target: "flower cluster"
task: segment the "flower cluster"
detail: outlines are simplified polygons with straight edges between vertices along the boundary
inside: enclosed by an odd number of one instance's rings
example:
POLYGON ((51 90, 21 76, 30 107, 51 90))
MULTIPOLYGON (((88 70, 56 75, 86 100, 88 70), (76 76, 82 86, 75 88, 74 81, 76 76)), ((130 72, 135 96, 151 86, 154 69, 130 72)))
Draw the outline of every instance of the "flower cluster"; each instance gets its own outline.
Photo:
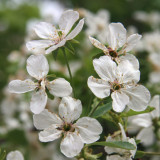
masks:
POLYGON ((98 41, 91 37, 90 38, 93 45, 102 50, 106 55, 102 56, 98 59, 94 59, 93 62, 94 68, 97 73, 101 79, 97 79, 92 76, 88 78, 88 85, 92 92, 99 98, 103 98, 107 97, 111 94, 113 101, 113 105, 112 103, 113 109, 117 112, 121 112, 125 109, 126 105, 130 108, 136 111, 140 111, 145 110, 150 100, 150 93, 145 87, 141 85, 137 85, 137 83, 140 79, 140 75, 139 66, 138 60, 132 55, 128 53, 136 44, 139 39, 140 39, 141 35, 134 34, 126 38, 126 31, 122 24, 118 23, 113 23, 109 25, 108 40, 108 47, 107 47, 98 41))
MULTIPOLYGON (((129 121, 133 124, 138 124, 138 126, 144 127, 136 138, 144 140, 143 134, 150 126, 153 133, 152 124, 155 118, 159 118, 159 105, 157 105, 158 96, 153 98, 157 100, 155 105, 154 100, 150 101, 151 96, 149 90, 144 86, 138 83, 140 79, 139 61, 131 52, 141 38, 141 35, 137 34, 127 35, 127 31, 121 23, 109 23, 109 13, 101 10, 95 18, 92 13, 88 12, 86 18, 86 23, 88 26, 86 33, 90 34, 89 39, 92 44, 103 52, 100 57, 99 53, 97 58, 93 58, 93 63, 94 69, 100 78, 89 77, 87 83, 89 88, 96 97, 95 98, 91 106, 92 98, 89 108, 92 111, 86 112, 86 106, 82 107, 81 100, 77 99, 74 92, 73 78, 66 54, 66 49, 71 50, 73 39, 79 34, 83 27, 84 23, 84 19, 81 19, 74 29, 74 26, 79 18, 79 14, 77 11, 69 10, 63 13, 59 19, 58 28, 51 24, 46 22, 40 22, 34 26, 34 30, 38 37, 43 38, 40 40, 34 40, 27 42, 26 46, 31 53, 33 53, 41 50, 42 54, 31 55, 27 60, 26 68, 28 73, 33 79, 13 80, 10 82, 8 88, 10 92, 19 94, 33 91, 30 104, 30 109, 33 114, 33 123, 35 128, 40 131, 38 135, 40 142, 50 142, 61 138, 60 146, 60 150, 67 158, 87 159, 98 158, 103 155, 100 153, 96 155, 88 148, 93 145, 101 145, 105 151, 107 155, 106 160, 131 160, 135 157, 137 150, 137 145, 134 139, 129 137, 125 132, 126 129, 125 120, 122 115, 130 111, 134 114, 141 114, 134 117, 129 121), (70 82, 63 78, 56 78, 50 75, 50 71, 48 54, 52 52, 53 54, 58 50, 62 50, 70 76, 70 82), (114 119, 115 118, 116 126, 121 129, 112 134, 104 135, 103 127, 103 117, 106 113, 114 119), (156 110, 150 113, 143 114, 141 112, 145 113, 148 105, 155 106, 156 110), (54 100, 52 104, 56 106, 54 112, 50 108, 48 105, 49 99, 53 100, 54 97, 54 100), (104 142, 95 142, 99 140, 104 140, 105 136, 108 136, 104 142), (90 36, 97 36, 98 40, 92 37, 90 36), (68 49, 68 42, 70 45, 70 49, 68 49), (102 43, 98 41, 102 38, 102 43), (110 104, 110 109, 106 107, 110 104), (123 146, 123 144, 127 144, 129 146, 123 146), (57 109, 59 113, 55 113, 57 109), (58 98, 58 103, 55 102, 58 98)), ((22 155, 19 151, 15 151, 8 154, 7 160, 11 160, 15 159, 20 160, 24 159, 22 155)))

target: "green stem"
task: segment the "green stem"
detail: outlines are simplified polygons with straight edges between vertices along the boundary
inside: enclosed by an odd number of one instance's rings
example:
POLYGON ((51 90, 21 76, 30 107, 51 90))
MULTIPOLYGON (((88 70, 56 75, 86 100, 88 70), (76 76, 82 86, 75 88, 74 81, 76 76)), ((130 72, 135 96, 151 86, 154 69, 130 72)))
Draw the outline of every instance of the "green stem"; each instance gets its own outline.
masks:
POLYGON ((103 101, 103 98, 90 112, 88 115, 89 117, 92 116, 95 111, 98 107, 103 101))
POLYGON ((73 80, 70 68, 68 61, 67 56, 65 52, 65 48, 63 48, 63 51, 64 57, 66 61, 67 66, 70 78, 71 83, 73 90, 74 97, 75 97, 75 93, 73 84, 73 80))
POLYGON ((144 152, 146 156, 147 155, 155 155, 160 156, 160 153, 154 152, 144 152))

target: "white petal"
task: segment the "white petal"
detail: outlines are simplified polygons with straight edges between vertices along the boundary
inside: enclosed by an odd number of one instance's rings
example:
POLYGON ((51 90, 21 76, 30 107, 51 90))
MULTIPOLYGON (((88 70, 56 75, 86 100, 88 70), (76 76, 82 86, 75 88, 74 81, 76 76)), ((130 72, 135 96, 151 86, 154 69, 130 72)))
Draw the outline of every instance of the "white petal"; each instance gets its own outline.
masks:
POLYGON ((47 96, 44 90, 42 89, 38 90, 40 91, 35 92, 32 96, 30 104, 30 108, 31 110, 34 114, 38 114, 43 111, 46 105, 47 101, 47 96))
POLYGON ((44 110, 39 114, 37 114, 33 115, 33 119, 34 125, 37 129, 41 130, 42 129, 48 128, 50 126, 54 124, 56 125, 60 125, 64 122, 59 118, 59 116, 54 113, 49 112, 46 108, 45 110, 44 110))
POLYGON ((102 129, 103 130, 101 125, 96 119, 88 117, 85 117, 81 118, 78 120, 77 121, 75 124, 78 129, 79 134, 83 142, 88 144, 91 143, 95 142, 96 141, 100 138, 100 134, 102 133, 102 129))
POLYGON ((112 93, 111 96, 113 100, 112 105, 114 111, 118 112, 122 112, 125 108, 125 107, 129 102, 129 97, 125 94, 122 92, 118 92, 116 91, 112 93))
POLYGON ((129 96, 129 100, 130 102, 128 104, 128 108, 129 106, 132 110, 137 111, 141 111, 145 110, 150 100, 150 91, 149 93, 148 89, 141 85, 137 85, 135 86, 134 86, 125 90, 122 90, 129 96))
POLYGON ((84 24, 84 19, 81 19, 77 25, 71 32, 71 33, 68 34, 65 39, 68 40, 70 40, 76 37, 82 29, 84 24))
POLYGON ((136 139, 141 140, 142 144, 146 146, 152 145, 154 143, 155 137, 152 126, 151 127, 145 128, 142 129, 138 134, 136 138, 136 139))
POLYGON ((149 106, 150 106, 155 108, 156 109, 152 111, 151 114, 153 118, 159 118, 160 116, 160 95, 155 95, 152 99, 150 103, 149 102, 149 106))
POLYGON ((46 50, 45 53, 46 54, 48 54, 60 47, 64 45, 66 42, 66 40, 64 38, 63 40, 58 43, 59 44, 54 45, 46 50))
POLYGON ((137 150, 137 145, 134 139, 133 138, 129 138, 128 142, 134 145, 136 149, 134 150, 130 150, 131 154, 131 156, 133 159, 135 155, 137 150))
POLYGON ((88 79, 88 86, 94 94, 96 97, 100 98, 104 98, 109 96, 110 94, 110 87, 107 81, 100 79, 95 78, 92 76, 91 75, 88 79))
POLYGON ((115 62, 111 60, 112 59, 108 56, 102 56, 98 59, 94 59, 93 62, 94 68, 97 73, 99 76, 101 78, 108 81, 114 81, 115 79, 115 71, 117 66, 115 62))
POLYGON ((79 13, 76 11, 70 10, 68 10, 64 12, 63 13, 60 18, 59 23, 59 25, 60 29, 65 31, 65 34, 67 34, 70 30, 74 24, 79 18, 79 13))
POLYGON ((158 71, 153 71, 155 72, 151 72, 149 76, 149 81, 154 84, 155 83, 159 83, 160 81, 160 72, 158 71))
POLYGON ((111 23, 109 26, 109 35, 108 40, 109 46, 113 49, 118 49, 118 48, 123 46, 125 44, 126 40, 126 30, 122 24, 120 23, 111 23))
POLYGON ((118 155, 109 155, 111 156, 107 156, 106 159, 107 160, 124 160, 124 158, 118 155))
POLYGON ((47 85, 46 85, 49 90, 50 93, 57 97, 63 97, 71 95, 72 91, 72 88, 69 82, 62 78, 57 78, 59 79, 56 79, 52 81, 47 83, 47 85))
POLYGON ((137 58, 132 54, 127 53, 123 56, 120 56, 119 58, 120 62, 124 60, 124 61, 127 60, 132 64, 135 70, 138 70, 139 68, 139 62, 137 58))
POLYGON ((61 141, 60 148, 61 152, 67 157, 72 158, 70 157, 74 157, 80 153, 82 149, 84 144, 83 143, 80 137, 77 132, 68 132, 65 136, 63 140, 61 141))
POLYGON ((34 29, 36 33, 40 38, 47 39, 53 38, 58 36, 58 34, 56 28, 51 24, 46 22, 42 22, 38 23, 37 25, 35 25, 34 29))
POLYGON ((23 93, 28 92, 34 90, 37 86, 37 84, 32 81, 33 80, 27 79, 23 81, 19 80, 14 80, 10 82, 8 88, 9 86, 9 91, 12 93, 23 93))
POLYGON ((63 97, 61 102, 59 106, 59 115, 62 116, 60 117, 64 119, 64 121, 69 123, 75 121, 73 120, 77 120, 80 116, 82 112, 82 105, 80 100, 77 100, 71 97, 63 97))
POLYGON ((152 121, 151 116, 149 113, 147 113, 138 115, 132 117, 131 122, 131 123, 141 127, 148 127, 152 125, 152 121))
POLYGON ((118 123, 120 127, 122 136, 122 140, 125 141, 127 140, 127 137, 124 129, 121 123, 118 123))
POLYGON ((54 42, 50 40, 33 40, 28 42, 27 41, 26 46, 29 51, 33 50, 46 48, 52 46, 50 45, 54 45, 54 42))
POLYGON ((31 55, 27 60, 27 70, 30 75, 35 78, 39 80, 42 78, 44 78, 48 73, 49 69, 49 65, 47 59, 46 60, 45 56, 41 55, 31 55))
POLYGON ((58 126, 52 125, 50 126, 46 129, 45 130, 40 132, 39 135, 39 140, 42 142, 48 142, 53 141, 61 137, 62 131, 63 130, 59 130, 55 128, 58 126))
POLYGON ((127 47, 125 49, 126 52, 128 52, 132 50, 136 45, 138 43, 142 36, 138 34, 133 34, 127 38, 127 42, 126 45, 127 47))
POLYGON ((24 160, 22 153, 20 151, 16 150, 17 151, 13 151, 9 152, 6 158, 8 160, 24 160))
POLYGON ((101 50, 105 53, 108 53, 108 51, 107 47, 100 42, 94 38, 90 36, 89 37, 90 41, 95 47, 100 49, 101 50))
POLYGON ((135 69, 131 63, 129 62, 131 61, 125 60, 120 63, 119 64, 117 68, 117 76, 118 82, 122 84, 133 83, 133 82, 137 83, 140 79, 140 71, 135 69))

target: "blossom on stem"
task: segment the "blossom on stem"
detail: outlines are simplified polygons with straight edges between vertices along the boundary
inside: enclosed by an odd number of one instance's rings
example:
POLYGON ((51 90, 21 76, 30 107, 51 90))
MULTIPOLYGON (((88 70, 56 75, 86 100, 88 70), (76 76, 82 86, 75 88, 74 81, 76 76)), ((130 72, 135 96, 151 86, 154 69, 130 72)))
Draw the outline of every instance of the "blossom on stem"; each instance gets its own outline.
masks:
POLYGON ((108 28, 109 28, 107 39, 107 46, 106 46, 97 40, 92 37, 89 37, 90 40, 93 45, 97 48, 98 48, 104 52, 104 54, 109 56, 115 61, 118 63, 119 63, 122 61, 127 59, 130 60, 130 61, 136 69, 139 69, 139 63, 135 56, 132 55, 126 52, 130 52, 140 39, 141 37, 142 36, 138 34, 134 34, 130 35, 127 39, 126 32, 126 30, 122 24, 120 23, 111 23, 108 28))
POLYGON ((37 114, 44 110, 45 106, 46 106, 47 100, 46 88, 48 89, 51 94, 57 97, 62 97, 70 95, 72 92, 72 87, 71 87, 69 82, 62 78, 58 78, 50 82, 46 79, 46 77, 49 71, 49 67, 47 59, 42 55, 31 55, 27 60, 27 70, 30 76, 31 76, 38 80, 38 82, 33 82, 33 81, 29 79, 23 80, 25 81, 19 80, 14 80, 9 83, 9 91, 13 93, 24 93, 35 90, 34 94, 33 94, 31 99, 30 108, 33 113, 37 114))
POLYGON ((52 113, 47 110, 46 109, 39 114, 35 114, 33 117, 34 126, 38 129, 40 130, 44 130, 39 133, 39 138, 41 142, 46 142, 53 141, 61 137, 62 136, 63 138, 60 145, 60 149, 63 154, 67 157, 73 157, 79 154, 84 145, 84 143, 88 144, 96 141, 101 137, 99 136, 102 132, 102 128, 101 125, 96 119, 88 117, 83 117, 79 119, 78 119, 80 116, 82 112, 82 105, 80 100, 73 99, 72 97, 63 97, 61 102, 59 106, 59 115, 52 113), (73 121, 78 120, 75 122, 73 121))
POLYGON ((13 151, 9 152, 6 158, 8 160, 24 160, 22 153, 20 151, 16 150, 17 151, 13 151))
POLYGON ((45 22, 41 22, 36 25, 35 25, 34 29, 37 35, 44 40, 34 40, 27 43, 26 45, 28 49, 28 50, 41 49, 45 49, 45 53, 48 54, 60 47, 61 47, 65 44, 67 40, 70 40, 77 36, 82 29, 84 23, 84 19, 81 19, 75 28, 71 31, 72 28, 75 22, 79 19, 79 15, 77 11, 69 10, 68 10, 64 12, 60 18, 59 23, 59 29, 55 29, 57 28, 53 25, 49 23, 45 22))
POLYGON ((154 120, 159 119, 160 115, 160 97, 159 95, 155 95, 152 99, 149 104, 149 106, 151 106, 155 108, 155 110, 154 110, 150 113, 141 114, 139 115, 133 116, 128 120, 131 122, 131 126, 133 127, 137 126, 139 127, 143 127, 138 134, 137 133, 136 139, 141 140, 141 142, 144 146, 148 146, 153 144, 155 139, 155 136, 153 122, 154 120))
POLYGON ((125 109, 126 105, 131 109, 135 111, 141 111, 145 110, 147 106, 150 99, 150 93, 147 88, 141 85, 137 85, 138 80, 139 82, 140 76, 140 71, 135 69, 131 63, 127 60, 123 61, 117 66, 117 64, 108 56, 102 56, 98 59, 94 59, 93 62, 94 68, 97 73, 101 79, 93 78, 95 77, 91 76, 88 79, 88 85, 89 87, 96 97, 100 98, 104 99, 102 98, 108 97, 111 93, 111 97, 113 101, 112 106, 114 111, 118 112, 122 112, 125 109))
POLYGON ((132 138, 127 137, 124 130, 123 126, 119 123, 119 124, 121 131, 121 136, 119 135, 115 137, 109 136, 108 136, 106 140, 107 142, 110 141, 108 142, 113 141, 121 141, 128 142, 134 145, 135 147, 135 149, 133 150, 128 150, 117 148, 107 147, 106 145, 105 150, 107 153, 108 154, 116 153, 119 155, 108 155, 106 158, 106 160, 132 160, 132 158, 134 158, 137 148, 137 146, 135 140, 132 138))

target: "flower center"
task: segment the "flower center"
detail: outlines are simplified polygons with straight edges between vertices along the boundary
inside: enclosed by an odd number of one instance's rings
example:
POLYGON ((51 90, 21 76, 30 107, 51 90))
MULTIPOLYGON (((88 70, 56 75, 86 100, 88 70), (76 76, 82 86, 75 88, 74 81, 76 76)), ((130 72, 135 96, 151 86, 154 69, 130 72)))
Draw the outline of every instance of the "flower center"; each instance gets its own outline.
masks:
POLYGON ((58 31, 58 34, 60 38, 62 37, 63 33, 62 31, 58 31))
POLYGON ((119 84, 113 84, 112 86, 113 90, 119 90, 121 87, 121 85, 119 84))
POLYGON ((113 51, 110 47, 109 49, 108 47, 109 55, 114 58, 118 57, 118 53, 114 50, 113 51))
POLYGON ((117 90, 121 90, 119 89, 123 88, 123 84, 118 84, 120 83, 116 80, 113 82, 109 82, 111 87, 111 92, 113 92, 117 90))
POLYGON ((38 90, 42 88, 45 89, 45 79, 42 79, 38 81, 38 87, 37 85, 36 91, 40 91, 38 90))
POLYGON ((64 124, 62 128, 63 131, 68 132, 74 132, 75 130, 75 129, 72 124, 64 124))
POLYGON ((100 24, 98 24, 97 27, 98 30, 101 31, 104 29, 104 25, 100 24))

